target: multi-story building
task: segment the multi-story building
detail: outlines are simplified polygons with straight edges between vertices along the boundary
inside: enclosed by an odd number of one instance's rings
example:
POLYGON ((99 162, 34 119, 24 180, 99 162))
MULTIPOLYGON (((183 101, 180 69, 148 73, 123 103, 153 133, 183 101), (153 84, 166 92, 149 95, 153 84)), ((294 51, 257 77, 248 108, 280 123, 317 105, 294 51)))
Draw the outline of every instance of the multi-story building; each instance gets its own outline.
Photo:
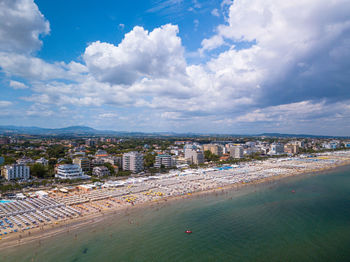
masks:
POLYGON ((103 158, 104 157, 108 157, 108 153, 104 150, 97 150, 96 154, 95 152, 95 157, 103 158))
POLYGON ((305 144, 304 145, 304 141, 297 141, 299 140, 291 142, 291 144, 296 145, 300 148, 303 148, 305 144))
POLYGON ((36 160, 35 163, 37 163, 41 164, 45 166, 47 166, 49 161, 42 157, 42 158, 36 160))
POLYGON ((15 164, 13 165, 7 165, 2 168, 2 176, 6 179, 10 181, 10 180, 21 179, 26 180, 30 178, 30 169, 28 166, 20 164, 15 164))
POLYGON ((204 144, 203 147, 203 151, 209 151, 213 154, 220 156, 224 155, 223 154, 223 147, 222 145, 212 144, 204 144))
POLYGON ((86 179, 90 177, 85 175, 84 174, 82 170, 79 166, 80 165, 72 164, 61 164, 63 165, 58 165, 57 170, 57 172, 55 176, 56 178, 65 179, 86 179))
POLYGON ((142 171, 144 169, 143 162, 143 156, 141 153, 134 151, 135 152, 130 152, 123 154, 123 170, 130 171, 134 172, 132 173, 137 173, 142 171))
POLYGON ((296 144, 286 144, 284 147, 284 152, 288 154, 292 154, 292 155, 300 153, 299 152, 299 146, 296 144))
POLYGON ((174 166, 175 166, 175 162, 172 156, 170 155, 164 154, 160 154, 162 155, 157 155, 155 158, 155 162, 154 167, 157 168, 161 168, 163 165, 166 168, 170 168, 174 166))
POLYGON ((28 157, 25 156, 23 157, 22 158, 17 160, 16 163, 22 165, 26 165, 35 163, 36 162, 32 159, 28 157))
POLYGON ((91 170, 91 163, 89 158, 83 157, 78 157, 73 159, 73 164, 75 164, 79 166, 82 170, 82 171, 87 172, 91 170))
POLYGON ((93 174, 94 175, 99 177, 108 176, 110 175, 110 173, 109 169, 105 166, 97 166, 99 167, 94 167, 92 172, 93 174))
POLYGON ((322 144, 322 147, 326 149, 335 149, 339 148, 340 144, 339 141, 335 140, 331 141, 327 143, 327 142, 322 144))
POLYGON ((110 163, 112 165, 116 165, 120 167, 122 167, 122 157, 120 156, 110 156, 106 157, 100 158, 105 163, 110 163))
POLYGON ((96 141, 97 143, 96 139, 88 139, 85 141, 85 145, 88 146, 93 147, 91 146, 96 146, 96 141))
POLYGON ((243 156, 244 150, 242 146, 233 146, 229 148, 230 150, 230 157, 237 159, 243 158, 243 156))
POLYGON ((203 152, 192 148, 186 148, 185 151, 185 159, 189 161, 192 164, 196 164, 196 165, 204 163, 204 157, 203 152))
POLYGON ((274 143, 270 145, 270 151, 267 153, 270 155, 276 155, 283 154, 284 152, 284 148, 283 144, 275 143, 274 143))

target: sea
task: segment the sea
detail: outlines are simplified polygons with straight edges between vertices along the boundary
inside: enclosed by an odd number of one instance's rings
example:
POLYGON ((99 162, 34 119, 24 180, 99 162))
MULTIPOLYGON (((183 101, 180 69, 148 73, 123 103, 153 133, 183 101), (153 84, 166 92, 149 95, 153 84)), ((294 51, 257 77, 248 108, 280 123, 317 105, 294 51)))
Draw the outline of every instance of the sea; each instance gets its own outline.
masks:
POLYGON ((0 261, 25 261, 82 262, 95 261, 99 262, 110 261, 267 261, 350 261, 350 165, 318 174, 310 174, 287 178, 267 183, 194 196, 190 198, 157 203, 145 208, 133 208, 111 216, 107 216, 101 221, 73 230, 68 230, 58 235, 0 251, 0 261), (185 233, 186 230, 191 230, 192 234, 185 233))

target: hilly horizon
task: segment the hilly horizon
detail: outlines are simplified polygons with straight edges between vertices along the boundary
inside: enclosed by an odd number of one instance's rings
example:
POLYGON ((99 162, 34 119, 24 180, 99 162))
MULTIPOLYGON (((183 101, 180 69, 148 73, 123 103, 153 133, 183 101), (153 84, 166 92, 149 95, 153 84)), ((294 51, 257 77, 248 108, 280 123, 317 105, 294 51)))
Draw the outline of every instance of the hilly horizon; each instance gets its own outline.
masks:
POLYGON ((127 131, 105 130, 96 129, 88 126, 70 126, 59 128, 46 128, 34 126, 24 126, 6 125, 4 126, 0 126, 0 134, 8 134, 6 135, 15 134, 42 135, 49 135, 53 136, 58 135, 117 135, 121 136, 126 135, 162 135, 167 136, 171 135, 180 136, 199 136, 203 135, 208 136, 212 135, 215 136, 226 136, 224 135, 237 136, 260 137, 264 136, 268 137, 293 138, 291 137, 300 138, 304 138, 308 137, 313 138, 347 138, 350 136, 332 136, 322 135, 300 134, 290 134, 271 132, 272 133, 267 132, 258 134, 233 134, 197 133, 189 132, 185 133, 171 132, 172 131, 166 132, 147 132, 127 131))

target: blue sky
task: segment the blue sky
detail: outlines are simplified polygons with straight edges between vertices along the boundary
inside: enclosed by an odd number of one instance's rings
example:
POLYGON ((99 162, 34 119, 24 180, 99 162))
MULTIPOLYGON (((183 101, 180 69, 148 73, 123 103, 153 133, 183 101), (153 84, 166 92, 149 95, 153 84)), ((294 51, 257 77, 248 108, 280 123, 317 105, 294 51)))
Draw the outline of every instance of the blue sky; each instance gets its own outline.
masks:
POLYGON ((138 131, 155 131, 237 133, 250 134, 264 132, 304 133, 331 135, 349 135, 350 121, 350 3, 345 0, 298 0, 291 2, 271 0, 207 0, 87 1, 49 0, 0 0, 0 101, 0 121, 2 125, 14 125, 52 127, 62 127, 72 125, 86 125, 99 129, 138 131))
POLYGON ((202 2, 188 1, 167 1, 158 1, 154 0, 142 1, 115 1, 111 0, 103 1, 70 1, 66 0, 58 1, 50 1, 40 0, 35 2, 50 24, 52 34, 44 37, 44 44, 38 55, 40 57, 49 61, 62 61, 69 62, 76 59, 82 54, 88 43, 99 41, 117 44, 123 39, 124 34, 132 30, 134 26, 141 26, 148 30, 152 30, 162 25, 170 23, 179 25, 181 29, 179 34, 188 52, 195 51, 201 46, 201 41, 206 37, 212 35, 217 24, 224 21, 223 16, 219 17, 210 15, 211 11, 220 6, 221 2, 216 0, 202 2), (196 25, 195 20, 202 21, 196 25))

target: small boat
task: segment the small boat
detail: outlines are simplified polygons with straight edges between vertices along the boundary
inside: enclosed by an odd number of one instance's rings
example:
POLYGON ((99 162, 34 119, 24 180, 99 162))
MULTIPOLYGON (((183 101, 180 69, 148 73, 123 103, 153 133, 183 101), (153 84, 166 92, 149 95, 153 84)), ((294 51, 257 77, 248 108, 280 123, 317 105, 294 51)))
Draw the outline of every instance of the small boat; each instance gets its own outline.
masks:
POLYGON ((186 230, 185 233, 190 234, 193 232, 190 230, 186 230))
POLYGON ((295 190, 290 191, 293 193, 295 193, 295 190))

